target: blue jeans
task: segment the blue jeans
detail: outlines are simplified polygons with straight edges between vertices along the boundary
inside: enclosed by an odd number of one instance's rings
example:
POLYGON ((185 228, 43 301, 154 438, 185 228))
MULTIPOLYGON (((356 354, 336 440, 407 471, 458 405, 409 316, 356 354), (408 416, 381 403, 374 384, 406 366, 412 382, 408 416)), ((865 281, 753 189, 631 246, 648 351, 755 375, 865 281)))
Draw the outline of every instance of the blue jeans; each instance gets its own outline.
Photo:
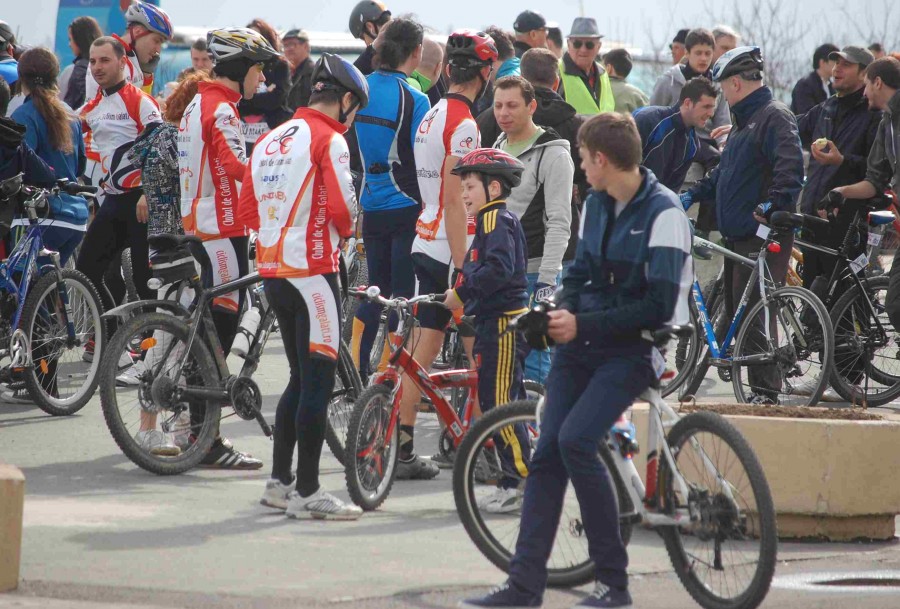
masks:
POLYGON ((520 530, 515 553, 510 566, 510 579, 518 586, 536 595, 543 594, 547 579, 547 561, 552 550, 560 519, 567 483, 571 479, 579 504, 590 556, 596 566, 596 580, 610 587, 627 588, 627 552, 620 536, 617 504, 610 477, 598 454, 597 447, 617 419, 649 385, 653 377, 649 355, 597 356, 586 352, 582 340, 558 347, 547 382, 546 393, 547 401, 537 447, 533 454, 525 487, 520 530))

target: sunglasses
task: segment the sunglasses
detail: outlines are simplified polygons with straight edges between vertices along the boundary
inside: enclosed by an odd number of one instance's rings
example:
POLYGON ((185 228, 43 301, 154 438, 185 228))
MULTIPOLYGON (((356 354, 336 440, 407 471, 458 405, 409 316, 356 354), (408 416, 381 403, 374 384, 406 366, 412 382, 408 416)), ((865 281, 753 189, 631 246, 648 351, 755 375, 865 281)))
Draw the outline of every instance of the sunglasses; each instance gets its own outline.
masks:
POLYGON ((576 50, 580 50, 584 46, 588 50, 593 50, 598 44, 596 41, 590 41, 574 40, 570 42, 576 50))

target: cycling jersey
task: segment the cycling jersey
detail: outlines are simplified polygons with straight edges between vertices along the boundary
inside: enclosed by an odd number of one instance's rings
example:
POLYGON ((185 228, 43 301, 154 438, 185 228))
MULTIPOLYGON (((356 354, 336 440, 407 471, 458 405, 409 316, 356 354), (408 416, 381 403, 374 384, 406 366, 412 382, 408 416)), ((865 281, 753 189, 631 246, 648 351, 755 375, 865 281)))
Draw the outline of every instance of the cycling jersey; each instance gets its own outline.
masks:
MULTIPOLYGON (((153 74, 144 74, 141 67, 136 54, 132 47, 120 37, 113 35, 112 37, 118 40, 125 47, 127 60, 125 71, 125 80, 136 87, 148 94, 152 93, 153 74)), ((85 100, 88 101, 93 99, 97 94, 99 87, 92 74, 88 68, 85 79, 85 100)))
POLYGON ((416 162, 413 152, 416 130, 430 106, 427 96, 411 87, 402 72, 380 70, 368 76, 370 102, 366 108, 358 112, 354 124, 359 144, 362 165, 365 171, 360 203, 364 211, 380 211, 418 205, 421 200, 416 173, 416 162))
POLYGON ((100 163, 103 177, 101 181, 104 191, 109 194, 119 194, 141 187, 141 170, 134 166, 128 158, 128 152, 139 135, 148 127, 162 121, 157 101, 128 82, 123 81, 113 87, 97 93, 80 111, 87 157, 100 163))
POLYGON ((181 212, 185 233, 200 236, 204 241, 245 235, 245 225, 236 219, 236 209, 239 193, 238 183, 243 179, 246 162, 245 144, 236 104, 241 98, 240 94, 217 82, 201 82, 197 94, 186 109, 179 127, 178 144, 181 181, 181 212))
POLYGON ((278 127, 257 142, 246 171, 238 208, 238 219, 249 227, 258 230, 257 251, 257 265, 261 276, 269 278, 309 277, 338 271, 339 239, 352 235, 353 223, 351 209, 355 202, 355 193, 349 165, 349 150, 343 135, 347 130, 341 123, 314 109, 299 108, 291 120, 278 127))
MULTIPOLYGON (((471 111, 472 104, 465 96, 449 94, 427 113, 417 129, 414 150, 418 183, 424 207, 417 224, 417 236, 413 244, 413 252, 421 252, 438 261, 449 264, 451 255, 444 219, 444 193, 442 172, 447 157, 452 156, 460 158, 480 146, 479 132, 471 111)), ((468 233, 471 239, 475 232, 474 218, 469 217, 468 233)))

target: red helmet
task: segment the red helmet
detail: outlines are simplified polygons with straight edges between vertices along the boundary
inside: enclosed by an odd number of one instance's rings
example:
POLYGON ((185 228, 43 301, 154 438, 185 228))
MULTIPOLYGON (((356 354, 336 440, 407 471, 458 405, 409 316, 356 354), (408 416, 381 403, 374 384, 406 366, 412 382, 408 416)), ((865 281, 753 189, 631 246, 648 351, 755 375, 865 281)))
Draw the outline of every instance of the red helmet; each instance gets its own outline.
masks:
POLYGON ((456 175, 461 175, 465 173, 477 173, 487 176, 498 178, 511 189, 520 184, 522 174, 525 168, 522 162, 502 150, 490 148, 479 148, 465 155, 451 172, 456 175))
POLYGON ((479 65, 487 65, 497 60, 499 56, 495 43, 492 37, 484 32, 466 29, 454 31, 449 37, 447 43, 447 56, 449 64, 458 67, 473 67, 479 65))

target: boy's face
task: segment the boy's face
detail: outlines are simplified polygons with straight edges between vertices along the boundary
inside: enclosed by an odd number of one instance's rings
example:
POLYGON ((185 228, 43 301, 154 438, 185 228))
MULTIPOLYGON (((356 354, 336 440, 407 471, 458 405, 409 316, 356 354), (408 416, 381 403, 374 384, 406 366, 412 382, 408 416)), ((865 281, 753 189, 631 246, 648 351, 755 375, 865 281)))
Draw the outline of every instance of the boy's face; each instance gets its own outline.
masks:
POLYGON ((593 153, 583 145, 579 147, 581 159, 581 166, 585 173, 588 182, 593 189, 599 191, 605 191, 607 186, 607 170, 608 164, 604 162, 606 158, 599 152, 593 153))
POLYGON ((713 47, 705 44, 695 44, 688 52, 688 63, 693 70, 701 74, 705 73, 711 67, 714 51, 713 47))
POLYGON ((462 191, 462 200, 465 205, 468 215, 475 216, 487 202, 484 184, 480 176, 476 174, 470 174, 461 179, 462 191))

